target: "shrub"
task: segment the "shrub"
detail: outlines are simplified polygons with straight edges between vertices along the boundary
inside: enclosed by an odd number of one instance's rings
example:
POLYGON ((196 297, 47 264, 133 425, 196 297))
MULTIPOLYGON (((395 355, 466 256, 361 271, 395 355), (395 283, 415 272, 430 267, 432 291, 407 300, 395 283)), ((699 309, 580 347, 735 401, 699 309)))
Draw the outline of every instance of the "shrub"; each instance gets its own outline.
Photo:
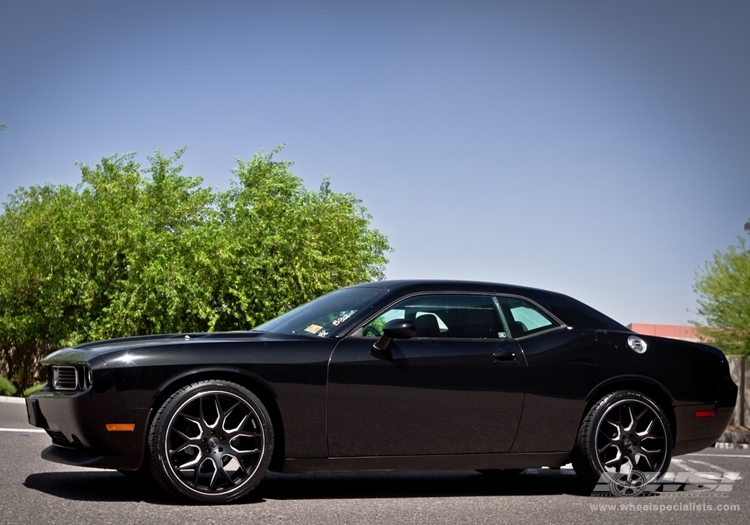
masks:
POLYGON ((290 162, 272 160, 273 154, 257 154, 247 161, 239 161, 230 188, 225 191, 203 186, 200 178, 181 175, 180 150, 168 158, 158 152, 149 158, 151 167, 142 169, 131 154, 107 157, 94 167, 81 165, 81 183, 75 186, 48 184, 17 189, 0 208, 0 369, 22 390, 44 375, 41 359, 56 349, 83 342, 134 335, 226 330, 247 330, 297 306, 340 287, 383 278, 390 246, 385 236, 372 227, 366 209, 354 195, 331 190, 329 178, 324 178, 318 191, 306 189, 303 180, 292 173, 290 162))
POLYGON ((5 377, 0 376, 0 395, 5 396, 11 396, 15 395, 16 391, 16 387, 9 381, 5 377))
POLYGON ((23 393, 24 397, 27 397, 38 390, 39 390, 44 387, 48 383, 44 382, 43 383, 39 383, 32 386, 24 390, 23 393))

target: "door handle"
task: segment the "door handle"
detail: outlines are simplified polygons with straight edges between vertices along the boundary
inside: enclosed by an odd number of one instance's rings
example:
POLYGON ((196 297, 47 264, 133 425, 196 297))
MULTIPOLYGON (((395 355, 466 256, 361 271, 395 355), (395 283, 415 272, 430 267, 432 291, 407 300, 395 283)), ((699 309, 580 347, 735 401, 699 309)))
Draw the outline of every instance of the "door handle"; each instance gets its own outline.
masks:
POLYGON ((508 350, 501 351, 497 351, 492 354, 495 359, 502 361, 508 361, 515 360, 516 356, 515 352, 508 350))

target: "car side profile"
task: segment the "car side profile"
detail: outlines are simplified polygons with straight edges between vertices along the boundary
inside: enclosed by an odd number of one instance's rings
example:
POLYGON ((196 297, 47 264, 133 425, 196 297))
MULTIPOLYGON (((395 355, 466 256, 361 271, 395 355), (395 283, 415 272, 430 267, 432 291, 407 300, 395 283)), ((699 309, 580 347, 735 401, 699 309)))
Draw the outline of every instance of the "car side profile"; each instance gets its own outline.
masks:
POLYGON ((196 502, 219 503, 239 499, 250 492, 269 470, 284 472, 430 469, 475 469, 487 473, 572 464, 582 481, 593 485, 603 473, 615 478, 651 480, 668 470, 671 457, 703 449, 719 439, 731 417, 738 392, 722 352, 707 345, 636 334, 607 316, 568 296, 543 290, 502 284, 460 281, 400 280, 363 284, 337 290, 246 332, 152 335, 96 342, 59 350, 44 358, 49 384, 26 400, 29 422, 46 430, 53 442, 41 455, 51 461, 80 466, 110 468, 153 476, 164 488, 179 497, 196 502))

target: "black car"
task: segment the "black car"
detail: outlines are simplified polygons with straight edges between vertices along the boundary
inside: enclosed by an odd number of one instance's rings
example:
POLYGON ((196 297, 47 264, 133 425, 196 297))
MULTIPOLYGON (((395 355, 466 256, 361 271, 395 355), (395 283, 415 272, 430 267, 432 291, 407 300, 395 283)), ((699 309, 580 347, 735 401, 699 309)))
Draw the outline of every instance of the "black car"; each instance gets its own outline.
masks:
POLYGON ((26 401, 30 423, 46 430, 54 443, 41 453, 44 459, 67 464, 149 474, 173 494, 199 502, 224 502, 240 498, 253 489, 269 469, 281 472, 423 469, 475 469, 489 473, 572 463, 581 480, 594 485, 602 474, 651 479, 665 472, 672 456, 697 451, 715 442, 730 421, 737 394, 724 354, 708 345, 637 335, 601 313, 566 295, 531 288, 478 282, 408 280, 362 284, 333 292, 246 332, 143 336, 92 343, 57 351, 45 358, 49 384, 26 401))

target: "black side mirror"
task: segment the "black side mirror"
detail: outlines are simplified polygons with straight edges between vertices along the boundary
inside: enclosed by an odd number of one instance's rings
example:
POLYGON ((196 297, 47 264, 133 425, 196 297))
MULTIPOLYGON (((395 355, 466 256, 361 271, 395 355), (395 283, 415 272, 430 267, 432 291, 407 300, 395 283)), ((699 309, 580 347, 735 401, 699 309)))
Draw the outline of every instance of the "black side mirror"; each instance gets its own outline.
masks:
POLYGON ((413 338, 416 334, 415 322, 402 319, 394 319, 387 322, 383 328, 383 334, 373 345, 374 348, 383 352, 386 352, 390 344, 393 339, 406 339, 413 338))

